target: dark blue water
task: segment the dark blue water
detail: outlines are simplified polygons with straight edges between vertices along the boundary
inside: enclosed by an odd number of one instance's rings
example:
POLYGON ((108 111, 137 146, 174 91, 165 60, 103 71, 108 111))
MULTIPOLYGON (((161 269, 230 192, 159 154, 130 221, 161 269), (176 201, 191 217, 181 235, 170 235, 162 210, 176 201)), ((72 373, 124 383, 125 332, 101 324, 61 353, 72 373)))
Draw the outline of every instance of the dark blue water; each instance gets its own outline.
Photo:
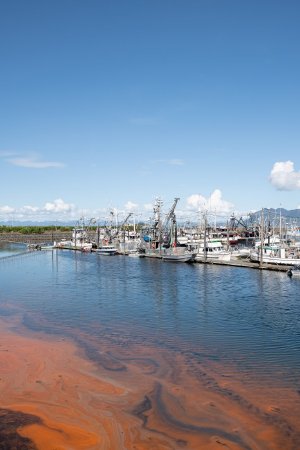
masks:
POLYGON ((144 258, 140 259, 120 256, 107 257, 94 254, 68 251, 33 252, 13 258, 0 259, 0 314, 5 312, 4 305, 12 305, 26 313, 28 327, 34 326, 30 319, 32 314, 40 319, 39 325, 44 331, 68 334, 68 330, 79 330, 87 334, 110 335, 115 338, 126 336, 128 342, 147 343, 192 355, 203 359, 234 364, 243 373, 258 373, 262 376, 277 376, 287 384, 297 386, 300 378, 300 280, 290 279, 285 273, 269 272, 250 269, 197 264, 175 264, 144 258))

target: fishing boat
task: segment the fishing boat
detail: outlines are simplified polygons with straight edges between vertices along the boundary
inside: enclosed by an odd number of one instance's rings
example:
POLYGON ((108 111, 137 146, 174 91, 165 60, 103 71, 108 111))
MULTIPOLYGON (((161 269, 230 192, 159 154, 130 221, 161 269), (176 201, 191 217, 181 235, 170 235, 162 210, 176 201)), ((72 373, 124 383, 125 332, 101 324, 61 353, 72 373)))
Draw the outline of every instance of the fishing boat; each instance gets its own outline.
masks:
POLYGON ((57 247, 53 244, 49 244, 45 243, 46 244, 41 244, 40 247, 41 250, 53 250, 57 247))
POLYGON ((231 259, 242 259, 249 258, 250 256, 251 248, 249 247, 250 248, 243 247, 245 248, 238 248, 230 249, 231 257, 231 259))
POLYGON ((260 262, 262 257, 262 262, 265 263, 293 266, 300 265, 300 256, 298 250, 289 248, 289 249, 279 246, 275 245, 273 246, 263 246, 262 251, 260 247, 256 250, 255 250, 250 253, 250 260, 254 262, 260 262))
POLYGON ((96 249, 95 250, 96 253, 100 255, 111 256, 116 255, 117 253, 117 249, 114 245, 110 244, 106 244, 108 245, 104 245, 96 249))
POLYGON ((84 219, 82 217, 77 225, 73 228, 72 233, 72 239, 70 240, 62 239, 61 241, 53 243, 55 248, 66 249, 86 251, 91 251, 93 247, 93 244, 89 238, 88 234, 88 230, 84 223, 84 219))
POLYGON ((198 262, 202 262, 206 259, 208 261, 230 261, 231 257, 231 253, 230 252, 225 250, 221 242, 222 241, 217 240, 215 241, 208 241, 206 242, 206 246, 204 246, 204 243, 201 244, 195 257, 195 261, 198 262))
POLYGON ((175 210, 177 204, 180 198, 175 198, 171 207, 164 220, 162 220, 161 213, 162 201, 157 198, 153 209, 154 215, 151 224, 142 228, 141 233, 140 249, 147 258, 156 258, 171 261, 182 261, 191 259, 191 254, 183 255, 183 252, 187 250, 186 246, 182 247, 177 238, 177 224, 175 210))
POLYGON ((130 251, 127 255, 130 257, 135 258, 145 257, 145 254, 141 253, 138 251, 133 251, 131 253, 130 251))
POLYGON ((193 262, 196 254, 195 252, 189 251, 184 247, 177 247, 174 242, 173 246, 167 249, 163 249, 161 253, 161 257, 163 261, 178 262, 193 262))
POLYGON ((193 262, 195 257, 195 253, 190 253, 192 252, 184 251, 186 252, 178 253, 174 252, 170 252, 163 254, 162 255, 162 259, 163 261, 176 262, 193 262))

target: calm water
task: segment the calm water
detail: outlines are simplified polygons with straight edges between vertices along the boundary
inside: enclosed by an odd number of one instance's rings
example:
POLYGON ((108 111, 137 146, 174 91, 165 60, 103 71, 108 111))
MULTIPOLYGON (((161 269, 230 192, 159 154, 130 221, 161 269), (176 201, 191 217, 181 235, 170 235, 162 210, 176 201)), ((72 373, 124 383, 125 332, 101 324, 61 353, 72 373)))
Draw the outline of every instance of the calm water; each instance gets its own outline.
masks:
POLYGON ((4 258, 18 255, 26 251, 27 249, 27 247, 25 243, 24 245, 20 244, 10 243, 0 242, 0 258, 4 258))
POLYGON ((195 358, 234 364, 244 374, 259 373, 262 377, 271 375, 283 382, 298 388, 300 376, 300 280, 290 279, 285 273, 265 272, 249 269, 196 264, 175 264, 144 258, 140 259, 120 256, 107 257, 94 254, 66 251, 29 252, 12 258, 0 258, 1 289, 0 294, 0 314, 7 314, 5 306, 9 305, 25 312, 24 321, 28 327, 68 335, 70 330, 79 330, 88 334, 111 336, 115 340, 120 336, 129 342, 141 342, 190 354, 195 358))

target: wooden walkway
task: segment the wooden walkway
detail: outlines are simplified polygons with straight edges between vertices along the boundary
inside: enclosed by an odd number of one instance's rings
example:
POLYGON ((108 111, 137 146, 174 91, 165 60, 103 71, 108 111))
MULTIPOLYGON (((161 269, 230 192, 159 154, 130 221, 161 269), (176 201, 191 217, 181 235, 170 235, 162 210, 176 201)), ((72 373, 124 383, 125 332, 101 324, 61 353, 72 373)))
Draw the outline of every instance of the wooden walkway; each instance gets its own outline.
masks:
MULTIPOLYGON (((283 272, 287 272, 287 270, 293 266, 264 263, 262 268, 258 262, 252 262, 247 259, 233 259, 229 261, 208 260, 206 261, 192 262, 195 264, 203 264, 216 265, 232 267, 242 267, 254 269, 259 270, 263 270, 283 272)), ((145 254, 145 258, 160 259, 163 257, 161 255, 153 253, 145 254)))
POLYGON ((292 267, 293 266, 264 263, 262 267, 260 267, 260 263, 252 262, 248 260, 236 259, 238 260, 222 261, 214 261, 198 262, 201 264, 209 264, 226 266, 235 267, 242 267, 256 269, 261 270, 278 271, 283 272, 287 272, 288 269, 292 267))

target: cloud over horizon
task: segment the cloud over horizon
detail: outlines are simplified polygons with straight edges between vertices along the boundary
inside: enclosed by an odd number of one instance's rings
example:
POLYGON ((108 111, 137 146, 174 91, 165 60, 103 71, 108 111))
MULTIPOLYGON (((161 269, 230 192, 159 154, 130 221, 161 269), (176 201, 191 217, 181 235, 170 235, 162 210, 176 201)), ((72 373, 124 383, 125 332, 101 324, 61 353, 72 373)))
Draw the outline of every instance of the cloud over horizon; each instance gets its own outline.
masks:
POLYGON ((125 205, 125 210, 128 212, 133 212, 137 210, 135 209, 137 209, 139 205, 129 200, 125 205))
POLYGON ((187 198, 187 209, 197 211, 212 211, 224 215, 231 214, 234 208, 234 204, 228 201, 222 199, 222 191, 216 188, 208 198, 207 198, 200 194, 193 194, 187 198))
POLYGON ((273 167, 270 174, 269 179, 270 183, 278 190, 285 190, 287 191, 300 189, 300 172, 295 171, 294 166, 294 162, 288 160, 284 162, 278 162, 274 163, 273 167))
POLYGON ((57 199, 52 202, 47 202, 41 207, 29 205, 26 205, 19 208, 14 208, 6 205, 4 206, 0 206, 0 216, 1 220, 7 221, 12 219, 21 221, 24 220, 40 221, 47 220, 72 220, 75 216, 75 218, 80 215, 75 205, 66 203, 61 199, 57 199))

